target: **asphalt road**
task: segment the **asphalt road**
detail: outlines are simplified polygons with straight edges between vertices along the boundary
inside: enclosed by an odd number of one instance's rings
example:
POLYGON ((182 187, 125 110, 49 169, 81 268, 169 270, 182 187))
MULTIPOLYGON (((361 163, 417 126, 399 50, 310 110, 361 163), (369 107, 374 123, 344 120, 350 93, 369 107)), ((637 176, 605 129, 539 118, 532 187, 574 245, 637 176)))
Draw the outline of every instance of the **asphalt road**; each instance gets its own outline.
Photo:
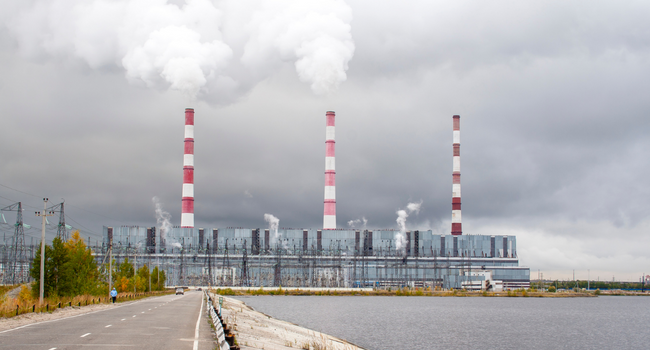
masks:
POLYGON ((0 332, 0 349, 37 349, 41 350, 68 349, 116 349, 123 348, 146 349, 188 349, 213 350, 214 346, 205 306, 202 302, 203 292, 191 291, 181 295, 172 295, 148 298, 137 301, 120 304, 116 307, 81 315, 38 323, 0 332))

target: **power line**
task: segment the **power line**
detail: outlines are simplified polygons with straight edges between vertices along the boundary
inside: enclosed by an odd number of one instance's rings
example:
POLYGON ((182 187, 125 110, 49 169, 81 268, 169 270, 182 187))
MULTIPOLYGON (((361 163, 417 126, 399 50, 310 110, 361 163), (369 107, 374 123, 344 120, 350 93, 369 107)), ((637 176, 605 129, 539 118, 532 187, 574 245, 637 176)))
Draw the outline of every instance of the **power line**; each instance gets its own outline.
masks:
POLYGON ((37 198, 41 198, 41 196, 37 196, 33 194, 29 193, 13 188, 12 187, 1 184, 0 185, 1 186, 18 192, 32 196, 37 198))
MULTIPOLYGON (((13 203, 18 202, 18 200, 17 200, 2 196, 0 196, 0 198, 2 198, 6 200, 8 200, 13 203)), ((35 209, 39 209, 38 207, 25 204, 23 204, 23 207, 27 207, 35 209)))
POLYGON ((84 233, 87 233, 98 236, 102 236, 102 235, 91 230, 81 224, 77 221, 73 219, 67 214, 66 213, 66 218, 74 222, 79 226, 85 230, 87 231, 84 233))
POLYGON ((70 206, 83 211, 99 216, 110 220, 119 222, 127 224, 129 222, 123 221, 106 216, 102 214, 96 213, 92 211, 76 206, 68 203, 65 204, 68 206, 70 206))

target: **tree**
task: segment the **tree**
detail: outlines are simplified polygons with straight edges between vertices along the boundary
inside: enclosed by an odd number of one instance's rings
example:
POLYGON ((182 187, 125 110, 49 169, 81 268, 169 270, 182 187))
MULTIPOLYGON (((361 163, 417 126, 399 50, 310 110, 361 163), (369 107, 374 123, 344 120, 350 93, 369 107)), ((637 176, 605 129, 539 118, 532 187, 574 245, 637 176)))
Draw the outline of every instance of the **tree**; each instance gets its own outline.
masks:
POLYGON ((159 291, 164 289, 166 279, 166 275, 164 270, 158 270, 160 269, 156 266, 151 273, 151 285, 153 290, 159 290, 159 291))
POLYGON ((119 266, 117 270, 114 274, 113 279, 115 282, 115 287, 118 292, 127 292, 133 290, 133 286, 134 268, 127 257, 119 266))
POLYGON ((150 275, 149 271, 149 267, 145 264, 139 270, 138 268, 137 277, 137 282, 136 287, 138 291, 149 291, 149 279, 150 275))
MULTIPOLYGON (((45 263, 44 292, 45 297, 62 295, 60 290, 65 281, 67 276, 65 271, 65 267, 69 260, 68 252, 62 240, 57 236, 53 241, 52 246, 45 246, 45 253, 46 259, 45 263)), ((32 294, 35 298, 39 296, 40 290, 40 270, 41 252, 39 248, 36 253, 30 272, 31 277, 35 280, 32 285, 32 294)))
MULTIPOLYGON (((64 242, 58 237, 54 238, 51 246, 45 246, 46 253, 44 284, 44 296, 73 296, 87 294, 103 294, 103 284, 100 280, 100 275, 91 251, 85 244, 78 231, 74 231, 69 241, 64 242)), ((39 294, 40 282, 40 265, 41 255, 39 249, 35 257, 30 274, 35 280, 32 286, 32 293, 36 298, 39 294)))
POLYGON ((68 259, 64 265, 65 279, 60 288, 61 294, 69 296, 88 294, 95 294, 99 291, 100 285, 100 275, 94 258, 93 258, 91 249, 87 248, 83 240, 80 236, 79 231, 74 231, 70 240, 65 243, 65 248, 67 251, 68 259))

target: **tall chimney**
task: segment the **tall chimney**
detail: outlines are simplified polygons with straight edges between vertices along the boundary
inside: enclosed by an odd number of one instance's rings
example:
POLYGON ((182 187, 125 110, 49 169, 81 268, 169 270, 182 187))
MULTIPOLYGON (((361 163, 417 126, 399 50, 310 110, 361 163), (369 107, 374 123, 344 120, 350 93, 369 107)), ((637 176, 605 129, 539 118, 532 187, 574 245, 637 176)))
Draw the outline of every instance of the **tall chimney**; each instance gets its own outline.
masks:
POLYGON ((194 145, 194 108, 185 108, 185 123, 184 146, 183 176, 182 201, 181 227, 194 228, 194 145))
POLYGON ((335 179, 335 112, 331 111, 326 111, 326 151, 325 174, 324 207, 324 213, 323 230, 336 229, 336 202, 335 179))
POLYGON ((452 175, 453 179, 452 190, 452 214, 451 235, 462 235, 461 206, 461 196, 460 173, 460 115, 453 115, 453 171, 452 175))

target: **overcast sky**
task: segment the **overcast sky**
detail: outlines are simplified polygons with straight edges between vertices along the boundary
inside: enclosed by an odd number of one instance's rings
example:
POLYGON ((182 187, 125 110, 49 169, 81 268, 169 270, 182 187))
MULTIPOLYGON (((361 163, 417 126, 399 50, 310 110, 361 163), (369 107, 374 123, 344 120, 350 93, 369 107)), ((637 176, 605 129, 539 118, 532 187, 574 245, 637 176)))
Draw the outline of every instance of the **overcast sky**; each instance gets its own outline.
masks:
MULTIPOLYGON (((42 208, 42 196, 54 204, 65 200, 68 223, 93 240, 101 239, 102 226, 156 225, 152 197, 157 196, 175 225, 180 225, 184 108, 195 107, 195 218, 197 227, 265 227, 265 212, 280 218, 280 227, 322 227, 326 110, 336 111, 337 225, 345 229, 349 220, 367 219, 367 228, 397 228, 396 213, 410 202, 423 202, 421 211, 408 217, 407 229, 430 229, 439 234, 450 233, 452 168, 452 115, 461 114, 463 234, 516 234, 521 265, 529 266, 534 279, 539 268, 546 278, 588 278, 634 280, 650 272, 650 162, 650 4, 646 1, 399 1, 255 1, 245 7, 239 1, 181 0, 43 0, 2 3, 0 14, 0 207, 22 200, 28 239, 40 237, 40 220, 32 213, 42 208)), ((8 223, 15 221, 15 213, 3 212, 8 223)), ((12 227, 1 224, 3 234, 11 235, 12 227)))

